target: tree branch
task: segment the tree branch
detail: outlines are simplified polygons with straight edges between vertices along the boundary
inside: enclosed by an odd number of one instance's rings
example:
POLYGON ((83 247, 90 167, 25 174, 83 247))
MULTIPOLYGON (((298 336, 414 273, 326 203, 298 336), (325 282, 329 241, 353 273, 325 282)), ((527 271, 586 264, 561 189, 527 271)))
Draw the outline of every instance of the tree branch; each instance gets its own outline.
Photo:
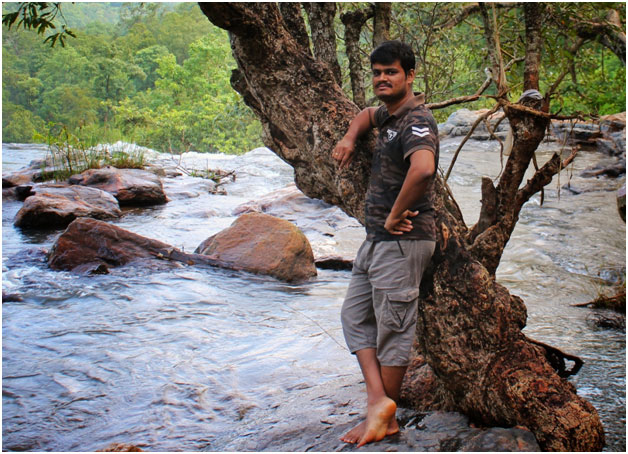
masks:
POLYGON ((303 17, 301 13, 301 4, 298 2, 279 2, 279 8, 286 27, 298 43, 311 54, 310 47, 310 42, 303 17))
POLYGON ((470 130, 461 142, 453 157, 448 170, 445 176, 445 181, 447 181, 459 154, 464 145, 471 136, 475 130, 478 125, 486 118, 493 114, 500 108, 500 104, 496 104, 493 108, 480 116, 476 120, 472 126, 470 130))
POLYGON ((448 100, 436 103, 429 103, 425 106, 432 110, 444 108, 452 105, 475 101, 479 99, 484 91, 489 87, 492 81, 490 74, 475 94, 471 95, 453 98, 448 100))
POLYGON ((388 2, 376 2, 374 6, 373 41, 373 48, 377 47, 381 43, 390 39, 390 32, 389 34, 391 15, 392 3, 388 2))
POLYGON ((342 85, 341 69, 338 61, 336 47, 336 37, 333 23, 336 11, 336 4, 332 2, 325 3, 317 2, 307 2, 302 4, 308 15, 310 25, 315 57, 328 65, 331 70, 335 80, 338 85, 342 85))
MULTIPOLYGON (((434 27, 435 29, 440 30, 445 30, 453 28, 462 22, 470 16, 480 11, 480 7, 478 3, 474 3, 467 6, 462 9, 457 15, 447 22, 443 24, 434 27)), ((494 3, 496 8, 514 8, 520 6, 516 3, 494 3)))
POLYGON ((521 207, 534 195, 550 183, 554 175, 555 175, 571 163, 577 154, 578 148, 574 147, 570 155, 565 160, 561 160, 560 153, 556 153, 548 160, 544 166, 539 169, 527 183, 526 185, 517 192, 516 201, 517 207, 521 207))
POLYGON ((346 52, 349 62, 349 70, 353 97, 353 101, 361 108, 366 107, 366 98, 362 71, 362 67, 360 55, 359 40, 362 28, 368 19, 374 16, 374 7, 369 7, 368 9, 351 11, 341 14, 341 20, 345 27, 345 42, 346 52))
POLYGON ((493 64, 493 79, 497 86, 497 97, 501 98, 507 93, 508 89, 507 81, 505 75, 505 68, 502 55, 500 40, 497 28, 496 8, 492 6, 490 15, 487 7, 483 2, 478 5, 483 19, 485 36, 489 51, 489 55, 493 64))

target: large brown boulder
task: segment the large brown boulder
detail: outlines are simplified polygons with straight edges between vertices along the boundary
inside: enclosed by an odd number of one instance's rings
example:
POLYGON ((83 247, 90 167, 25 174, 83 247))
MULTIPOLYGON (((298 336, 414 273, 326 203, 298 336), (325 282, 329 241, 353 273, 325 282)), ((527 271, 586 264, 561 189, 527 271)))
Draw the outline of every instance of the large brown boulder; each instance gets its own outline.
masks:
POLYGON ((282 280, 293 281, 307 279, 317 274, 311 247, 306 237, 296 226, 289 222, 269 215, 258 213, 249 213, 241 216, 228 228, 207 239, 196 249, 196 253, 206 255, 223 263, 228 263, 250 272, 270 275, 282 280))
POLYGON ((48 257, 49 266, 53 269, 80 272, 106 273, 110 267, 122 266, 135 261, 153 259, 162 261, 169 260, 180 262, 195 263, 190 254, 185 254, 167 244, 157 240, 150 239, 105 222, 87 218, 79 218, 70 224, 53 245, 48 257))
POLYGON ((14 223, 17 227, 31 228, 65 227, 78 217, 91 217, 99 219, 114 218, 121 216, 121 211, 117 200, 109 193, 93 188, 74 186, 67 186, 55 184, 36 186, 33 190, 36 194, 27 198, 16 216, 14 223))
POLYGON ((70 184, 87 186, 97 188, 109 192, 119 201, 120 205, 148 205, 163 204, 169 202, 163 189, 163 185, 159 177, 152 172, 139 169, 118 169, 114 167, 103 167, 105 168, 87 170, 78 175, 74 175, 68 180, 70 184))

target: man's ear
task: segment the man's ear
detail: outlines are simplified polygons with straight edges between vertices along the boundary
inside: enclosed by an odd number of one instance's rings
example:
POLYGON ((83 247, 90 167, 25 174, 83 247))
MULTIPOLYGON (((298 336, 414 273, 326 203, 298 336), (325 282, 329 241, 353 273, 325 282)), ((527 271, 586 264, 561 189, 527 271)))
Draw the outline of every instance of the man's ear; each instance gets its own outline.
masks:
POLYGON ((414 69, 410 69, 406 74, 406 81, 411 85, 413 82, 415 78, 415 71, 414 69))

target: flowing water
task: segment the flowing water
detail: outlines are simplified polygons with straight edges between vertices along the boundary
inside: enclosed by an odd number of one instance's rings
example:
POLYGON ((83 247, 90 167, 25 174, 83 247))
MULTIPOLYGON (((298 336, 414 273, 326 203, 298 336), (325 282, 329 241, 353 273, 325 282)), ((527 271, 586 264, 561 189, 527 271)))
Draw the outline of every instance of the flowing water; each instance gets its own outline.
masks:
MULTIPOLYGON (((88 277, 48 270, 43 251, 49 249, 61 231, 22 231, 11 225, 21 202, 5 201, 2 208, 3 291, 22 300, 3 303, 3 450, 84 451, 102 449, 113 442, 132 443, 153 451, 182 450, 231 450, 275 422, 272 410, 288 400, 297 403, 299 416, 314 404, 310 398, 299 400, 299 394, 316 387, 333 396, 339 379, 358 384, 361 378, 357 364, 345 349, 338 314, 351 273, 347 271, 320 270, 317 277, 302 284, 289 284, 267 277, 207 267, 182 266, 168 270, 149 271, 131 267, 112 270, 111 274, 88 277)), ((543 206, 537 194, 524 208, 496 275, 499 281, 524 300, 528 309, 527 335, 581 357, 586 362, 579 374, 571 379, 579 394, 592 401, 604 422, 609 451, 625 451, 625 333, 594 326, 592 310, 571 306, 592 300, 625 275, 625 225, 617 214, 615 194, 619 181, 606 179, 582 179, 578 172, 598 161, 597 153, 581 152, 574 166, 546 188, 543 206), (568 183, 574 191, 559 188, 568 183)), ((161 207, 125 210, 123 218, 111 222, 132 231, 192 252, 200 242, 234 222, 234 208, 292 184, 292 169, 267 150, 259 149, 242 156, 186 154, 183 161, 188 167, 236 170, 237 179, 224 185, 228 195, 211 195, 204 180, 187 176, 165 179, 164 185, 171 202, 161 207)), ((272 212, 297 224, 309 238, 316 256, 334 253, 352 256, 364 237, 363 229, 337 209, 318 201, 301 198, 272 212)), ((476 221, 480 209, 480 176, 498 177, 500 166, 496 143, 471 141, 463 151, 449 181, 469 225, 476 221)), ((3 144, 3 173, 8 173, 45 154, 45 149, 34 146, 3 144)), ((459 140, 443 141, 441 166, 446 169, 459 140)), ((538 155, 543 163, 556 145, 548 144, 538 155)))

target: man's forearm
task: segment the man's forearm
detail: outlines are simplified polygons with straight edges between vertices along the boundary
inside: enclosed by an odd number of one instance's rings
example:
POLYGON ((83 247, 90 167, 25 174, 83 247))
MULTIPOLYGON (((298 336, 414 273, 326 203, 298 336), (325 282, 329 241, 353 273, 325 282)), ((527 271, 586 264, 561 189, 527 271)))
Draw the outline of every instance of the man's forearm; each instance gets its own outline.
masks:
POLYGON ((346 133, 345 134, 344 138, 351 140, 354 142, 361 136, 373 127, 372 117, 374 108, 366 108, 359 112, 352 120, 346 133))
POLYGON ((419 213, 410 211, 414 205, 418 202, 425 193, 435 170, 434 154, 428 150, 418 150, 412 154, 410 158, 411 164, 398 195, 386 220, 385 229, 391 233, 398 235, 412 230, 412 223, 408 218, 415 216, 419 213))
POLYGON ((343 138, 338 143, 332 152, 332 156, 338 163, 341 170, 349 165, 352 160, 355 144, 358 138, 373 127, 372 115, 374 115, 376 108, 371 107, 363 110, 352 120, 348 129, 343 138))

